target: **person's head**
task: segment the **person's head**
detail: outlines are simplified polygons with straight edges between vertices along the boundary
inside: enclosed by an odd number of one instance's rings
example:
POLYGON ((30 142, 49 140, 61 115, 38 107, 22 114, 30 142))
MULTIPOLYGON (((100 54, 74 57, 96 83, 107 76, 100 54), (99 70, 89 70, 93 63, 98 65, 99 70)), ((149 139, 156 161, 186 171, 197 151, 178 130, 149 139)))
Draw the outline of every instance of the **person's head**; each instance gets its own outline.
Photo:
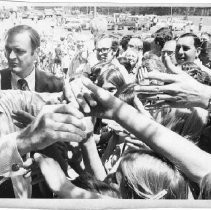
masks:
POLYGON ((197 59, 200 53, 201 49, 201 42, 199 38, 195 34, 191 33, 186 33, 182 35, 181 35, 177 41, 176 48, 176 59, 178 64, 181 64, 185 62, 192 62, 196 59, 197 59))
POLYGON ((154 43, 157 45, 157 49, 160 49, 160 52, 163 47, 166 41, 172 40, 173 39, 173 35, 171 29, 167 28, 168 27, 164 27, 159 29, 155 32, 154 37, 154 43))
POLYGON ((203 62, 201 63, 206 66, 206 65, 210 63, 211 59, 211 42, 209 41, 204 41, 203 43, 202 41, 201 50, 201 51, 199 55, 199 59, 203 62))
POLYGON ((131 64, 130 63, 126 57, 121 57, 123 56, 117 58, 120 64, 124 66, 127 71, 130 72, 132 68, 131 64))
POLYGON ((152 151, 150 150, 140 150, 131 150, 123 156, 116 173, 117 184, 118 183, 120 187, 120 191, 122 198, 129 199, 188 199, 188 185, 185 179, 172 163, 161 157, 152 151))
POLYGON ((147 51, 148 52, 152 50, 153 42, 154 44, 154 39, 150 37, 151 38, 146 38, 143 42, 143 53, 144 55, 147 51))
POLYGON ((38 33, 34 29, 29 26, 25 25, 18 25, 14 27, 8 30, 8 31, 5 38, 5 54, 8 61, 9 68, 10 68, 12 72, 13 72, 22 78, 23 78, 29 75, 33 69, 34 63, 36 62, 39 46, 40 48, 40 37, 38 33))
POLYGON ((169 40, 171 41, 166 41, 162 49, 161 54, 162 61, 165 65, 164 55, 167 54, 169 55, 173 64, 174 64, 178 63, 176 61, 175 53, 176 47, 176 40, 169 40))
POLYGON ((101 17, 97 17, 93 18, 90 22, 90 27, 91 33, 95 36, 97 36, 106 32, 107 32, 107 20, 105 18, 101 17))
POLYGON ((136 37, 133 37, 129 40, 128 45, 128 49, 134 49, 140 52, 144 51, 143 50, 143 42, 140 38, 136 37))
POLYGON ((97 81, 97 85, 112 93, 113 94, 115 94, 118 89, 119 89, 126 84, 126 83, 123 76, 119 70, 119 69, 113 66, 113 67, 111 66, 110 68, 105 71, 98 77, 97 81))
POLYGON ((76 46, 79 51, 83 49, 85 47, 85 43, 88 39, 87 35, 85 34, 80 33, 79 35, 77 32, 77 35, 75 37, 76 46))
POLYGON ((119 44, 117 40, 112 37, 104 35, 100 36, 96 39, 96 41, 95 45, 97 57, 98 61, 103 62, 112 60, 116 55, 117 54, 119 47, 118 49, 119 44))
POLYGON ((126 51, 128 47, 128 43, 130 40, 132 36, 133 35, 125 35, 127 36, 123 36, 120 42, 120 46, 121 45, 123 50, 126 51))
POLYGON ((82 188, 91 192, 99 193, 99 194, 115 198, 120 198, 120 195, 118 191, 110 185, 102 181, 98 180, 93 176, 90 174, 86 172, 79 175, 76 179, 71 182, 78 187, 82 188))
POLYGON ((202 32, 201 37, 201 42, 210 42, 211 40, 211 34, 207 32, 202 32))
POLYGON ((211 173, 208 173, 208 174, 204 176, 201 182, 200 187, 200 192, 199 199, 203 199, 210 200, 211 198, 211 173))
POLYGON ((135 66, 138 61, 139 55, 138 56, 138 51, 136 49, 132 49, 128 48, 128 49, 125 53, 125 57, 129 62, 132 68, 135 67, 135 66))
POLYGON ((138 84, 132 83, 128 84, 126 84, 121 87, 116 93, 115 96, 121 100, 134 107, 134 100, 135 94, 134 87, 138 84))

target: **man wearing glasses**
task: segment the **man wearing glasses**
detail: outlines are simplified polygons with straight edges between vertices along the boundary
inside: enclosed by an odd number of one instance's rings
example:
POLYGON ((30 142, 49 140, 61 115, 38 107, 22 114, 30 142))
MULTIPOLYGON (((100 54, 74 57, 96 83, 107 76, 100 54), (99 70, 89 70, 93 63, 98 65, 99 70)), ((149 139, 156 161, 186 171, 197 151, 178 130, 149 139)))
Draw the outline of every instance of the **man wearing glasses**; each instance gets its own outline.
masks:
POLYGON ((164 56, 166 53, 169 57, 170 56, 172 63, 174 64, 178 63, 176 61, 175 53, 176 45, 176 40, 169 40, 171 41, 167 41, 164 45, 163 50, 162 48, 161 54, 162 62, 165 63, 164 56))
MULTIPOLYGON (((97 64, 96 65, 105 63, 109 63, 114 65, 114 66, 118 67, 123 76, 125 80, 129 82, 128 72, 127 71, 123 65, 121 65, 117 59, 117 57, 119 53, 119 42, 115 37, 106 35, 103 34, 96 39, 95 46, 95 51, 97 60, 97 64)), ((89 74, 91 73, 89 72, 85 72, 89 74)))

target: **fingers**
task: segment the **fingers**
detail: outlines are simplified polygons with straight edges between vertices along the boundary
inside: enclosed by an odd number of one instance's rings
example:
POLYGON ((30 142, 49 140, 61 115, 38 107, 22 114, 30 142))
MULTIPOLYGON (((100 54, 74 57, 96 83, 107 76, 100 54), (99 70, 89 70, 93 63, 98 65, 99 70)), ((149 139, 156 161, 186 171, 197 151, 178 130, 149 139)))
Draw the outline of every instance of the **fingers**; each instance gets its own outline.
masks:
POLYGON ((147 94, 147 97, 143 97, 146 98, 151 97, 149 96, 153 94, 156 95, 154 94, 165 93, 172 93, 176 92, 175 88, 170 84, 171 85, 157 86, 136 86, 134 87, 134 91, 139 94, 141 98, 141 94, 147 94))
POLYGON ((153 72, 147 72, 149 73, 145 74, 145 78, 148 79, 152 79, 168 83, 172 83, 176 81, 177 77, 174 77, 177 75, 165 73, 161 73, 156 71, 151 71, 153 72))
POLYGON ((177 67, 173 64, 171 59, 170 56, 169 57, 166 53, 164 56, 166 66, 169 72, 170 73, 177 74, 182 73, 182 70, 178 67, 177 67))
POLYGON ((75 108, 79 109, 79 105, 76 100, 75 96, 72 90, 72 87, 69 82, 70 81, 64 80, 63 95, 62 101, 63 100, 65 99, 69 104, 71 102, 75 108))
POLYGON ((32 115, 24 111, 18 110, 20 111, 13 111, 12 118, 13 118, 13 122, 16 126, 20 128, 24 128, 29 124, 31 123, 34 118, 32 115))
POLYGON ((90 93, 89 92, 86 88, 87 87, 84 87, 81 81, 81 79, 77 79, 73 80, 70 84, 71 84, 71 88, 74 95, 78 104, 80 105, 78 106, 82 108, 83 112, 87 113, 91 113, 89 112, 91 111, 88 103, 84 97, 85 92, 86 93, 90 93))
POLYGON ((151 110, 156 110, 163 109, 171 107, 174 108, 172 107, 176 108, 178 106, 174 103, 165 101, 161 100, 163 101, 160 101, 150 105, 147 105, 145 108, 150 111, 151 110))
POLYGON ((19 122, 15 120, 13 120, 14 126, 15 124, 18 128, 22 129, 26 127, 27 125, 19 122))
POLYGON ((86 133, 82 130, 71 124, 68 124, 58 123, 53 122, 47 127, 50 128, 54 131, 58 131, 58 133, 61 132, 68 133, 79 136, 83 139, 86 138, 86 133))
POLYGON ((90 113, 91 111, 89 106, 87 102, 83 96, 82 92, 81 94, 80 92, 77 96, 77 101, 79 104, 81 108, 84 112, 85 113, 90 113))
POLYGON ((158 95, 148 97, 149 100, 154 100, 157 101, 155 100, 159 101, 158 100, 173 101, 177 101, 178 99, 178 97, 169 95, 167 94, 156 94, 158 95))
POLYGON ((64 114, 56 113, 51 113, 53 114, 49 114, 45 117, 44 121, 45 119, 48 120, 52 120, 57 123, 71 125, 71 124, 84 131, 86 130, 86 126, 83 121, 82 118, 79 119, 73 116, 64 114))
MULTIPOLYGON (((82 136, 78 134, 69 132, 65 132, 59 131, 61 132, 56 131, 52 131, 50 135, 49 133, 49 137, 50 139, 53 135, 53 138, 57 140, 57 141, 66 142, 79 142, 79 143, 83 141, 84 140, 84 136, 86 136, 86 134, 82 135, 82 136)), ((45 146, 41 148, 40 149, 46 148, 45 147, 45 146)))
POLYGON ((42 110, 42 114, 47 113, 57 113, 68 114, 73 116, 79 119, 82 119, 84 116, 79 110, 72 106, 72 104, 60 104, 56 105, 45 105, 42 110))
POLYGON ((97 103, 97 102, 101 102, 102 103, 112 97, 112 95, 107 91, 106 91, 103 89, 99 87, 94 84, 93 84, 91 80, 87 78, 82 78, 82 82, 86 88, 87 87, 90 90, 95 97, 93 100, 97 103), (96 99, 98 100, 95 100, 96 99))

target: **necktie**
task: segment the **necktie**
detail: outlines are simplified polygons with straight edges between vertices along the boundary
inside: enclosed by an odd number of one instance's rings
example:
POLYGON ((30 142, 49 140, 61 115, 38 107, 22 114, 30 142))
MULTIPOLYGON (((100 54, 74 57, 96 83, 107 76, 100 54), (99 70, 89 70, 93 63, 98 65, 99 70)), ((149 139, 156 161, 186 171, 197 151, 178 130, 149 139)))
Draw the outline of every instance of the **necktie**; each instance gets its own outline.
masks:
POLYGON ((18 81, 18 85, 19 89, 24 91, 29 90, 28 84, 26 80, 24 79, 19 79, 18 81))

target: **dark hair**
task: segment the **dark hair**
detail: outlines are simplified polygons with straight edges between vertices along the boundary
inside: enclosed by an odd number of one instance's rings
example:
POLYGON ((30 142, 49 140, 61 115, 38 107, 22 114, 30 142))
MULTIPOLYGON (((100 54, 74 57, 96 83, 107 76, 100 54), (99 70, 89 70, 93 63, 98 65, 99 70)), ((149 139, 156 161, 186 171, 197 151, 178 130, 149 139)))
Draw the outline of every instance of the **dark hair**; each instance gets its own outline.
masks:
POLYGON ((205 42, 202 42, 201 47, 201 51, 199 55, 199 59, 203 62, 201 63, 206 66, 207 64, 208 63, 209 63, 211 59, 210 57, 210 53, 209 53, 211 49, 211 43, 207 41, 203 41, 205 42))
POLYGON ((104 182, 96 179, 95 177, 87 172, 83 172, 85 173, 79 174, 81 175, 74 180, 72 181, 71 182, 78 187, 82 188, 89 191, 112 197, 116 198, 120 198, 120 193, 115 188, 104 182))
POLYGON ((134 106, 134 99, 135 95, 134 88, 137 84, 133 83, 129 83, 131 84, 126 84, 119 89, 116 93, 115 96, 119 98, 121 100, 132 106, 134 106))
POLYGON ((110 66, 110 68, 109 68, 102 73, 98 78, 97 81, 97 85, 101 87, 102 87, 105 82, 105 81, 109 82, 114 85, 117 89, 117 90, 123 86, 125 84, 126 84, 125 80, 123 76, 119 70, 119 69, 114 66, 110 66))
POLYGON ((196 34, 192 33, 188 32, 190 33, 185 33, 180 36, 179 39, 181 38, 188 37, 192 37, 194 40, 194 44, 195 48, 197 48, 201 47, 201 40, 200 39, 196 34))
POLYGON ((172 39, 173 39, 173 34, 171 30, 172 29, 170 29, 166 27, 163 27, 161 28, 155 32, 155 40, 154 40, 156 44, 158 44, 162 49, 166 41, 168 41, 172 39))
POLYGON ((40 47, 40 37, 37 31, 31 27, 27 25, 18 25, 16 26, 15 26, 9 29, 7 33, 5 38, 7 39, 10 35, 11 36, 22 33, 26 32, 28 33, 31 40, 31 45, 33 53, 36 48, 40 47))
POLYGON ((132 35, 127 35, 123 36, 120 42, 120 46, 121 45, 123 50, 126 51, 127 49, 128 43, 129 41, 132 37, 132 35))
POLYGON ((130 63, 126 57, 119 57, 117 58, 119 62, 119 63, 125 67, 128 72, 130 72, 132 68, 130 63))

